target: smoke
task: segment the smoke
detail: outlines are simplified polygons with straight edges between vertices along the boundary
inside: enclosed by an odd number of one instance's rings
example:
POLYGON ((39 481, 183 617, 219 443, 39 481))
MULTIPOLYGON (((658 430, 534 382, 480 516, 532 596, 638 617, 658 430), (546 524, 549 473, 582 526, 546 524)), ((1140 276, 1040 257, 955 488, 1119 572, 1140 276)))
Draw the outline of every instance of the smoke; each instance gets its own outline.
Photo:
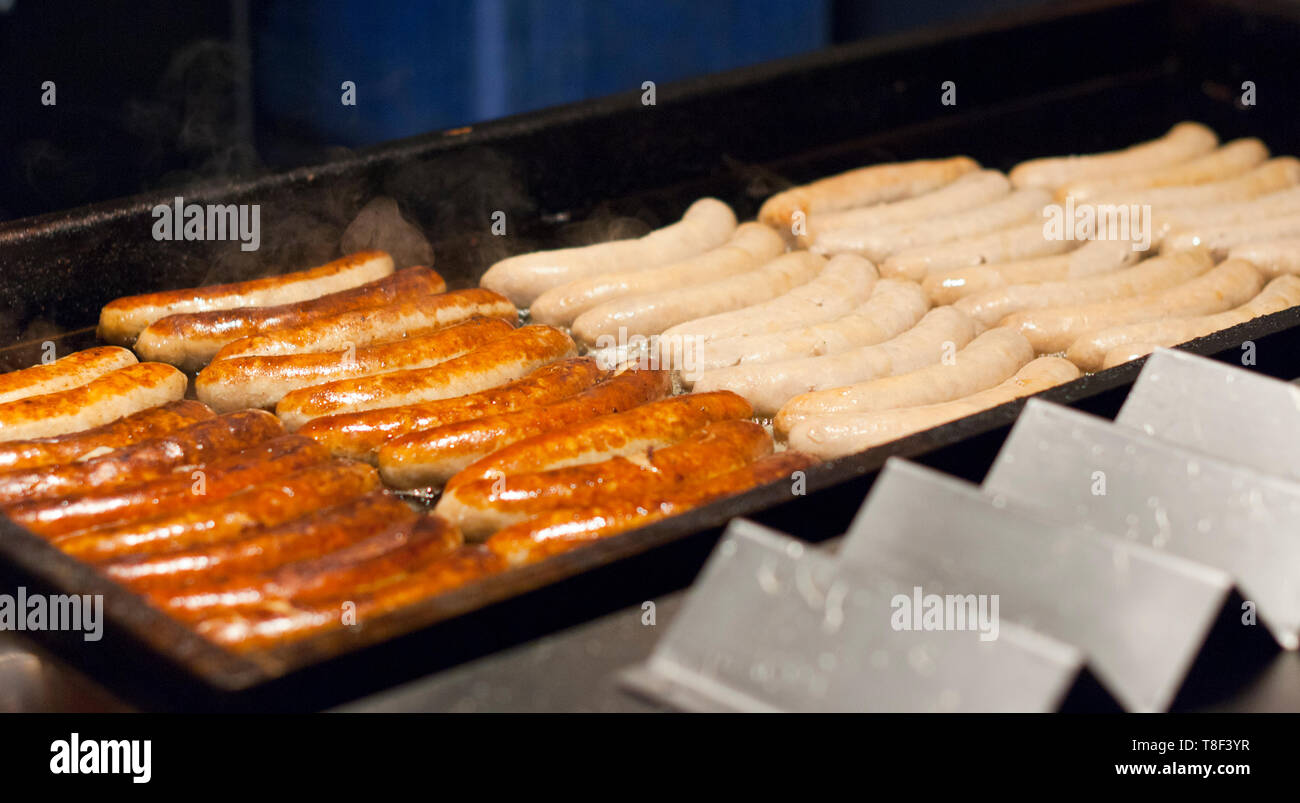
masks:
POLYGON ((343 253, 375 249, 387 251, 393 258, 397 268, 419 265, 431 266, 434 262, 433 248, 420 230, 403 216, 396 201, 386 196, 380 196, 366 204, 343 232, 340 241, 340 248, 343 253))

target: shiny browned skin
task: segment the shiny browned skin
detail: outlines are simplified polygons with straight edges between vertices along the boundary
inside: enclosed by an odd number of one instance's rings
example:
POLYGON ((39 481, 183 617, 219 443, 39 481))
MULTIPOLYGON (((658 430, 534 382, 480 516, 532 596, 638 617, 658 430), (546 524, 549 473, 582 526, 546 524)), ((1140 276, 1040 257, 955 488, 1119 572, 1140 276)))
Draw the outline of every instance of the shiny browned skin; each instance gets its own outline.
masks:
POLYGON ((656 370, 631 370, 612 378, 570 398, 556 403, 444 426, 394 439, 379 450, 379 468, 386 482, 397 488, 417 488, 444 482, 472 463, 512 443, 558 428, 569 426, 599 416, 630 409, 638 405, 667 395, 671 388, 670 372, 656 370))
POLYGON ((100 565, 104 573, 136 590, 186 586, 198 582, 209 583, 240 576, 261 574, 292 562, 327 554, 367 539, 387 529, 412 524, 420 515, 391 491, 375 490, 338 505, 322 509, 277 526, 260 529, 255 534, 234 540, 156 555, 129 556, 100 565))
POLYGON ((517 309, 503 296, 480 287, 437 294, 432 294, 368 309, 344 312, 315 319, 302 324, 240 339, 222 348, 213 359, 217 360, 246 355, 286 354, 344 349, 350 345, 358 348, 376 342, 399 339, 445 327, 477 316, 502 318, 513 323, 517 321, 517 309))
POLYGON ((222 582, 198 585, 180 590, 163 589, 148 594, 149 599, 157 606, 180 618, 191 620, 228 612, 254 608, 272 600, 290 600, 307 603, 331 599, 340 594, 365 594, 398 580, 449 554, 464 543, 461 534, 444 520, 435 516, 424 516, 410 524, 392 528, 332 553, 287 564, 265 575, 239 577, 222 582))
POLYGON ((188 371, 195 371, 210 361, 222 347, 237 340, 282 328, 297 326, 313 320, 350 311, 373 308, 419 295, 441 293, 446 290, 445 280, 429 267, 418 266, 407 268, 371 282, 309 300, 272 306, 246 307, 171 315, 153 322, 141 333, 133 348, 145 359, 167 362, 188 371))
POLYGON ((553 509, 596 506, 615 499, 637 498, 656 489, 665 489, 688 480, 697 481, 731 471, 773 453, 773 440, 762 425, 750 420, 723 420, 706 425, 678 443, 649 451, 647 456, 630 459, 620 456, 605 461, 531 473, 517 474, 501 480, 478 480, 462 484, 442 495, 434 511, 458 526, 468 539, 477 540, 510 525, 553 509))
POLYGON ((312 420, 298 430, 298 434, 309 436, 326 446, 333 456, 361 460, 377 465, 379 449, 388 441, 411 433, 553 403, 587 390, 605 375, 594 358, 582 357, 563 360, 543 366, 523 378, 501 386, 454 398, 355 413, 343 413, 312 420))
POLYGON ((62 391, 83 385, 106 373, 137 363, 137 359, 129 350, 118 347, 97 347, 75 352, 47 364, 39 364, 23 369, 0 374, 0 403, 6 403, 30 396, 62 391))
POLYGON ((174 367, 160 363, 137 363, 101 375, 84 385, 57 392, 30 396, 0 405, 0 441, 25 440, 62 435, 103 425, 127 415, 182 399, 189 383, 185 375, 174 367))
POLYGON ((785 479, 817 462, 815 458, 799 452, 785 451, 758 460, 740 469, 697 482, 690 480, 668 489, 651 491, 637 498, 613 500, 593 507, 558 509, 501 530, 486 541, 486 546, 510 565, 531 563, 594 541, 627 531, 752 488, 785 479))
POLYGON ((206 406, 194 400, 181 400, 141 411, 94 428, 52 437, 0 443, 0 472, 72 462, 98 450, 110 450, 166 435, 186 428, 196 423, 213 418, 217 414, 206 406))
POLYGON ((68 464, 0 473, 0 504, 117 488, 149 482, 182 469, 202 464, 284 434, 283 427, 275 417, 263 411, 247 410, 207 419, 182 430, 160 437, 130 445, 93 459, 68 464))
POLYGON ((258 650, 344 627, 343 615, 346 610, 352 614, 356 625, 364 627, 366 621, 427 600, 500 572, 506 567, 501 558, 480 546, 465 546, 403 579, 372 592, 353 597, 347 594, 309 604, 271 603, 255 611, 213 617, 200 622, 196 628, 200 634, 219 644, 240 652, 258 650))
POLYGON ((93 527, 177 512, 197 503, 219 499, 329 459, 328 451, 311 439, 286 435, 257 444, 239 452, 202 465, 199 471, 174 473, 153 481, 109 490, 101 490, 50 499, 30 500, 5 506, 2 510, 11 520, 47 538, 93 527))
POLYGON ((70 554, 91 562, 101 562, 131 554, 157 554, 238 538, 254 528, 274 526, 376 489, 380 485, 375 470, 366 464, 344 461, 331 461, 312 466, 278 480, 270 481, 225 498, 193 505, 183 511, 120 524, 73 532, 54 539, 55 545, 70 554))
POLYGON ((464 483, 481 479, 491 479, 585 463, 597 462, 616 456, 628 456, 678 442, 705 425, 714 421, 751 418, 754 409, 744 398, 729 390, 683 395, 648 403, 626 411, 602 416, 567 427, 552 430, 514 443, 472 464, 447 482, 446 487, 449 491, 464 483))
POLYGON ((461 356, 428 368, 404 370, 366 377, 329 382, 289 393, 276 405, 276 413, 292 432, 310 420, 326 415, 405 405, 455 397, 485 390, 520 378, 546 364, 576 355, 576 347, 569 335, 553 327, 534 325, 517 329, 461 356))
POLYGON ((219 411, 249 407, 270 408, 290 392, 342 379, 365 377, 393 371, 430 367, 464 355, 514 331, 510 323, 498 318, 475 318, 468 321, 429 333, 345 351, 237 357, 219 361, 208 366, 198 374, 194 384, 198 398, 219 411))
POLYGON ((98 328, 99 337, 108 342, 130 347, 148 325, 168 315, 239 307, 275 305, 303 301, 360 285, 391 274, 394 262, 385 252, 368 251, 355 253, 315 268, 248 281, 144 294, 116 299, 102 308, 98 328))

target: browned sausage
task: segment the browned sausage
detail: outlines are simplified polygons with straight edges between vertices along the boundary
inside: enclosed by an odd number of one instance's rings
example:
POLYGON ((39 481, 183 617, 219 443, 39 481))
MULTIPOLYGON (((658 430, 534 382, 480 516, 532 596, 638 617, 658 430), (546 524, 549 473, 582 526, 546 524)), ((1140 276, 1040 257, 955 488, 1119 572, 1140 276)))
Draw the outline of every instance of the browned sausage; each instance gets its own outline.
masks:
POLYGON ((108 451, 175 432, 215 416, 212 410, 197 401, 183 400, 141 411, 94 428, 52 437, 0 443, 0 471, 10 471, 64 463, 101 455, 108 451))
POLYGON ((689 480, 666 490, 657 489, 630 499, 611 500, 593 507, 558 509, 501 530, 487 540, 487 547, 512 565, 531 563, 593 541, 621 533, 755 487, 785 479, 817 462, 814 457, 793 451, 786 451, 757 460, 742 468, 701 481, 689 480))
POLYGON ((286 434, 203 465, 199 471, 174 473, 150 482, 107 490, 100 490, 57 498, 25 501, 5 506, 2 511, 13 521, 47 538, 93 527, 180 511, 197 503, 221 499, 248 488, 329 459, 328 451, 311 439, 286 434))
POLYGON ((379 453, 379 469, 388 485, 400 488, 418 488, 443 482, 475 461, 507 445, 550 430, 578 423, 602 415, 622 411, 667 394, 670 389, 670 372, 654 370, 630 370, 571 398, 544 406, 449 425, 396 438, 382 447, 379 453))
POLYGON ((155 554, 234 539, 257 527, 274 526, 373 490, 380 485, 373 467, 356 462, 331 461, 312 466, 280 479, 261 484, 223 499, 200 503, 180 512, 124 523, 74 532, 55 538, 54 544, 70 554, 92 562, 100 562, 131 554, 155 554))
POLYGON ((285 354, 318 351, 335 351, 422 334, 478 316, 502 318, 513 323, 517 320, 517 309, 501 295, 480 287, 444 293, 426 295, 374 308, 344 312, 311 320, 298 325, 240 339, 225 346, 214 356, 213 361, 239 356, 285 354))
POLYGON ((192 620, 226 612, 251 609, 273 600, 282 599, 308 603, 335 598, 340 594, 364 594, 397 581, 452 552, 464 542, 459 531, 438 516, 424 516, 409 524, 391 528, 332 553, 287 564, 266 575, 237 577, 226 581, 198 585, 182 589, 161 589, 148 594, 149 599, 157 606, 180 618, 192 620))
POLYGON ((22 398, 66 390, 84 385, 104 374, 138 363, 137 359, 129 350, 118 347, 97 347, 76 352, 47 364, 40 364, 24 369, 0 374, 0 404, 11 402, 22 398))
POLYGON ((194 385, 198 398, 219 411, 248 408, 272 408, 286 395, 293 391, 343 379, 365 377, 400 370, 427 368, 461 356, 513 331, 512 324, 497 318, 477 318, 431 333, 350 350, 286 355, 249 356, 226 359, 211 364, 198 374, 194 385))
POLYGON ((252 535, 234 540, 156 555, 129 556, 102 564, 100 568, 105 574, 138 590, 182 586, 196 582, 212 582, 237 576, 259 574, 291 562, 326 554, 364 540, 387 529, 412 524, 420 515, 391 491, 376 490, 338 505, 322 509, 274 527, 263 528, 252 535))
POLYGON ((179 400, 184 397, 188 381, 184 374, 171 366, 159 363, 137 363, 102 375, 81 386, 61 391, 26 397, 0 405, 0 441, 24 440, 56 436, 100 426, 133 413, 179 400))
POLYGON ((297 433, 311 437, 326 446, 334 456, 362 460, 377 465, 379 450, 386 442, 406 434, 552 403, 575 395, 589 388, 602 378, 603 372, 592 357, 564 359, 544 366, 521 379, 498 387, 454 398, 355 413, 343 413, 312 420, 299 429, 297 433))
POLYGON ((147 482, 246 448, 285 433, 277 418, 268 413, 250 410, 233 413, 205 420, 172 434, 134 444, 93 459, 69 464, 0 473, 0 504, 116 488, 147 482))
POLYGON ((239 339, 345 312, 376 307, 416 296, 445 292, 446 284, 442 277, 429 268, 423 266, 406 268, 386 277, 355 287, 308 300, 273 306, 256 306, 169 315, 152 323, 141 333, 134 346, 136 352, 146 359, 169 363, 188 371, 195 371, 210 361, 222 347, 239 339))
POLYGON ((344 627, 344 614, 351 614, 350 625, 364 627, 368 621, 399 609, 419 604, 439 595, 500 572, 505 566, 498 556, 481 547, 466 546, 441 559, 435 561, 409 577, 372 592, 353 597, 344 595, 331 600, 305 604, 273 602, 255 611, 218 616, 199 622, 197 632, 217 643, 241 652, 266 648, 344 627))
POLYGON ((619 456, 631 456, 676 443, 710 422, 731 419, 746 419, 753 415, 753 408, 741 397, 728 390, 684 395, 645 404, 628 411, 607 415, 531 437, 508 446, 472 464, 447 482, 448 491, 466 482, 595 462, 619 456))
POLYGON ((537 325, 517 329, 457 358, 426 368, 397 371, 374 376, 334 381, 287 393, 276 406, 276 413, 290 431, 294 431, 311 419, 333 414, 405 405, 455 397, 485 390, 522 377, 543 365, 575 355, 576 348, 569 336, 557 328, 537 325))
POLYGON ((168 315, 253 306, 277 305, 310 299, 363 284, 393 273, 392 257, 382 251, 359 252, 312 269, 242 282, 145 294, 115 299, 101 310, 98 333, 102 340, 129 347, 148 325, 168 315))
POLYGON ((773 452, 772 439, 762 425, 748 420, 723 420, 706 425, 678 443, 649 451, 646 456, 616 457, 609 460, 537 472, 518 474, 502 479, 475 480, 450 489, 440 497, 434 512, 454 523, 470 540, 478 540, 502 528, 556 508, 591 507, 612 500, 635 497, 689 480, 700 480, 734 470, 773 452))

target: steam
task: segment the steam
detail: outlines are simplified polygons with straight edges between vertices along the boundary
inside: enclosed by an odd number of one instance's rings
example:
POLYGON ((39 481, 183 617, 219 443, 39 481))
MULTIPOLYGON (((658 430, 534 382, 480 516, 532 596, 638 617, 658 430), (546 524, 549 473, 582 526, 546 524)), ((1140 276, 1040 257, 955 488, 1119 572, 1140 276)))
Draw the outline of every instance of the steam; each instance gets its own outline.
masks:
POLYGON ((386 196, 380 196, 367 203, 342 233, 339 249, 344 253, 376 249, 387 251, 393 258, 398 268, 416 265, 432 266, 434 259, 433 248, 420 229, 404 218, 395 200, 386 196))

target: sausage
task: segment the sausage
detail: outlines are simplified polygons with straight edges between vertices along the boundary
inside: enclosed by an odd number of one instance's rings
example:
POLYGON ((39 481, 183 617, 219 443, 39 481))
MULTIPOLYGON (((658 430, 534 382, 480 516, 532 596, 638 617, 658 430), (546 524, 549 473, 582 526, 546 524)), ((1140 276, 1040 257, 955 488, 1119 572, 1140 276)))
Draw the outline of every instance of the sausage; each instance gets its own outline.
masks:
POLYGON ((665 330, 663 341, 674 335, 687 336, 706 343, 720 338, 770 333, 841 317, 867 300, 879 276, 875 266, 865 259, 851 255, 830 259, 816 277, 782 295, 763 303, 688 321, 665 330))
POLYGON ((986 326, 991 326, 1015 313, 1060 306, 1100 302, 1151 293, 1183 283, 1208 271, 1214 263, 1207 252, 1189 251, 1148 260, 1128 269, 1082 279, 1013 285, 964 297, 952 305, 986 326))
POLYGON ((0 504, 80 493, 95 489, 104 490, 147 482, 188 467, 198 466, 219 456, 236 452, 283 434, 283 427, 275 417, 262 411, 241 411, 201 421, 187 428, 167 435, 126 446, 99 457, 74 463, 0 473, 0 504))
POLYGON ((1037 220, 1025 224, 939 245, 923 246, 902 251, 890 256, 880 268, 882 276, 908 279, 919 282, 933 274, 960 268, 1058 255, 1072 250, 1079 244, 1077 240, 1045 237, 1043 224, 1037 220))
POLYGON ((570 326, 577 316, 597 305, 619 298, 681 287, 685 283, 701 283, 714 281, 754 269, 784 253, 786 243, 771 229, 759 223, 747 222, 737 227, 729 240, 721 246, 697 255, 659 267, 604 274, 578 280, 547 290, 534 300, 530 308, 531 322, 559 326, 570 326))
POLYGON ((1108 369, 1147 356, 1162 346, 1154 343, 1131 343, 1115 347, 1107 352, 1103 361, 1102 369, 1108 369))
POLYGON ((571 282, 602 274, 652 268, 692 257, 724 244, 736 228, 736 217, 728 205, 714 198, 702 198, 688 208, 679 222, 651 232, 641 238, 621 240, 574 248, 534 252, 511 257, 493 264, 480 280, 480 286, 498 292, 520 307, 527 307, 544 292, 571 282))
POLYGON ((930 303, 916 283, 903 280, 884 279, 876 282, 869 298, 849 314, 825 322, 762 335, 746 335, 719 339, 697 345, 683 354, 682 379, 689 388, 702 372, 738 365, 768 363, 797 358, 839 353, 857 347, 871 345, 891 339, 914 326, 929 309, 930 303))
POLYGON ((148 592, 147 597, 156 606, 181 619, 194 620, 222 613, 251 609, 273 600, 315 601, 332 599, 340 593, 363 594, 396 581, 447 555, 463 544, 461 532, 437 516, 422 516, 411 522, 392 527, 326 555, 305 558, 282 566, 263 576, 242 576, 180 589, 162 588, 148 592))
POLYGON ((60 464, 101 456, 114 449, 172 433, 216 416, 211 409, 197 401, 182 400, 137 412, 98 427, 46 438, 0 442, 0 473, 60 464))
POLYGON ((1174 230, 1235 223, 1245 223, 1270 218, 1300 214, 1300 187, 1292 187, 1244 201, 1198 206, 1165 208, 1154 214, 1153 239, 1162 239, 1174 230))
POLYGON ((444 399, 482 391, 520 378, 546 364, 575 355, 576 349, 568 335, 552 327, 526 326, 491 340, 473 351, 430 367, 397 371, 374 376, 339 380, 293 391, 285 395, 276 406, 276 413, 290 431, 295 431, 309 420, 331 414, 369 410, 444 399))
POLYGON ((386 483, 397 488, 420 488, 442 483, 472 463, 510 444, 554 429, 573 425, 599 416, 623 411, 664 396, 670 392, 670 372, 655 370, 628 370, 571 398, 550 404, 448 425, 395 438, 379 450, 379 468, 386 483))
POLYGON ((97 336, 111 343, 130 347, 146 327, 164 317, 175 314, 283 304, 306 300, 358 286, 391 274, 394 268, 392 258, 384 252, 367 251, 356 253, 315 268, 271 277, 227 284, 145 294, 116 299, 102 308, 97 336))
POLYGON ((1098 303, 1047 308, 1017 313, 1005 319, 1003 325, 1021 331, 1040 354, 1065 351, 1075 340, 1091 330, 1163 318, 1196 316, 1221 312, 1244 303, 1260 292, 1265 279, 1254 266, 1245 261, 1234 260, 1222 263, 1203 275, 1162 292, 1098 303))
POLYGON ((137 363, 137 359, 129 350, 118 347, 97 347, 76 352, 47 364, 40 364, 21 370, 0 374, 0 405, 31 396, 48 394, 82 386, 105 374, 137 363))
POLYGON ((1284 238, 1243 244, 1235 247, 1229 252, 1229 259, 1242 259, 1252 263, 1267 276, 1292 275, 1300 275, 1300 238, 1284 238))
POLYGON ((1143 252, 1135 251, 1128 240, 1091 240, 1074 250, 1061 255, 956 269, 926 276, 921 285, 930 300, 937 305, 952 304, 968 296, 1009 285, 1078 279, 1112 272, 1132 265, 1144 256, 1143 252))
POLYGON ((1060 188, 1056 196, 1060 202, 1072 196, 1078 203, 1125 190, 1202 184, 1234 177, 1260 164, 1269 157, 1269 149, 1259 140, 1252 137, 1235 140, 1201 156, 1165 167, 1113 175, 1103 178, 1073 182, 1060 188))
POLYGON ((939 219, 890 224, 859 229, 842 229, 824 232, 817 237, 810 249, 816 253, 831 254, 851 253, 862 255, 879 265, 892 255, 909 249, 942 244, 986 234, 1038 218, 1044 206, 1051 203, 1051 195, 1044 190, 1029 189, 1016 191, 987 205, 949 215, 939 219))
POLYGON ((137 363, 102 375, 81 386, 60 391, 23 398, 0 405, 0 442, 52 437, 97 427, 140 411, 179 400, 184 396, 188 383, 184 374, 171 366, 159 363, 137 363))
POLYGON ((1248 321, 1259 317, 1300 305, 1300 277, 1280 276, 1270 281, 1259 294, 1244 304, 1228 311, 1204 316, 1160 319, 1108 328, 1084 334, 1069 347, 1065 356, 1085 371, 1097 371, 1109 361, 1111 352, 1127 344, 1148 344, 1146 350, 1130 349, 1130 359, 1145 355, 1156 347, 1177 345, 1248 321))
POLYGON ((233 577, 260 574, 291 562, 327 554, 393 528, 410 526, 420 515, 393 493, 386 490, 375 490, 334 506, 324 508, 276 526, 264 528, 249 536, 225 542, 153 555, 128 556, 101 564, 100 569, 108 576, 138 591, 168 587, 181 587, 199 582, 213 582, 233 577))
POLYGON ((410 433, 540 406, 565 399, 587 390, 605 375, 593 358, 583 357, 562 360, 543 366, 519 380, 472 394, 429 402, 354 413, 344 413, 313 419, 298 430, 298 434, 310 437, 325 445, 333 456, 361 460, 377 465, 379 449, 390 440, 410 433))
POLYGON ((278 401, 293 391, 342 379, 366 377, 398 370, 428 368, 461 356, 513 331, 512 324, 498 318, 476 318, 431 333, 344 351, 237 357, 214 362, 198 374, 195 383, 197 397, 219 411, 248 408, 274 408, 278 401))
POLYGON ((329 456, 326 449, 310 439, 288 435, 269 440, 203 465, 196 472, 173 472, 155 480, 109 489, 101 489, 55 498, 24 501, 5 506, 2 510, 11 520, 40 535, 50 537, 111 523, 132 520, 179 511, 197 502, 224 498, 249 487, 326 460, 329 456))
POLYGON ((885 342, 828 355, 776 362, 768 364, 742 365, 705 372, 697 377, 692 389, 696 391, 732 390, 749 401, 759 415, 773 416, 788 400, 802 393, 843 386, 897 373, 904 373, 939 361, 946 352, 963 347, 976 336, 976 322, 955 307, 942 307, 931 310, 911 329, 885 342))
POLYGON ((1121 191, 1112 196, 1099 197, 1094 204, 1146 205, 1160 209, 1218 205, 1230 202, 1246 201, 1300 185, 1300 161, 1292 157, 1279 157, 1268 161, 1235 178, 1186 187, 1162 187, 1150 189, 1121 191))
POLYGON ((906 373, 881 378, 840 388, 818 391, 797 396, 783 406, 774 421, 777 433, 787 433, 795 423, 808 418, 837 413, 867 413, 946 402, 985 390, 1006 380, 1036 357, 1033 348, 1023 336, 1009 329, 997 328, 983 333, 954 355, 951 363, 940 362, 906 373))
POLYGON ((1217 258, 1225 258, 1234 247, 1260 241, 1300 237, 1300 214, 1296 214, 1246 222, 1237 222, 1199 227, 1174 231, 1164 239, 1161 249, 1162 253, 1168 253, 1195 248, 1206 248, 1217 258))
POLYGON ((667 487, 689 480, 696 481, 739 468, 773 452, 772 438, 762 426, 752 421, 734 419, 709 423, 677 443, 648 451, 647 455, 619 456, 604 461, 511 476, 504 479, 474 480, 445 491, 434 511, 457 526, 469 540, 480 540, 497 530, 554 508, 586 507, 667 487))
POLYGON ((1073 182, 1162 168, 1184 162, 1212 151, 1218 144, 1218 138, 1212 130, 1198 123, 1183 122, 1176 125, 1162 137, 1121 150, 1091 155, 1039 158, 1020 163, 1008 174, 1015 187, 1034 187, 1054 189, 1073 182))
POLYGON ((1079 370, 1067 359, 1056 357, 1040 357, 1027 364, 1011 378, 996 386, 957 400, 937 404, 872 413, 846 413, 809 418, 793 424, 788 434, 789 446, 823 459, 833 459, 855 453, 969 416, 1078 378, 1079 370))
POLYGON ((201 635, 218 644, 239 652, 260 650, 344 627, 344 610, 350 614, 349 622, 363 628, 366 622, 397 610, 421 603, 439 595, 500 572, 506 567, 499 557, 482 547, 463 547, 404 578, 365 594, 351 595, 310 603, 273 603, 256 610, 211 617, 197 624, 196 629, 201 635))
POLYGON ((278 479, 269 481, 224 498, 201 502, 181 511, 138 520, 72 532, 55 537, 52 543, 67 553, 84 560, 97 563, 133 554, 155 554, 232 540, 255 528, 274 526, 379 488, 379 479, 374 469, 368 465, 347 461, 330 461, 311 466, 278 479))
POLYGON ((782 232, 791 232, 797 213, 801 213, 805 222, 811 216, 918 196, 944 186, 979 168, 978 163, 968 157, 960 156, 945 159, 916 161, 875 165, 856 169, 784 191, 770 197, 760 208, 757 220, 782 232))
POLYGON ((611 500, 597 506, 558 509, 503 529, 487 539, 486 546, 511 566, 532 563, 591 542, 618 534, 729 496, 784 479, 788 481, 795 472, 800 472, 818 462, 812 456, 793 451, 785 451, 755 461, 739 469, 696 482, 690 481, 664 489, 654 489, 630 499, 611 500))
POLYGON ((800 247, 808 248, 820 233, 840 229, 858 229, 889 224, 931 219, 974 208, 1008 195, 1011 189, 1009 180, 997 170, 977 170, 963 174, 950 183, 914 197, 880 204, 808 216, 805 227, 806 231, 796 238, 800 247))
POLYGON ((299 325, 239 339, 222 348, 213 359, 214 362, 235 357, 346 350, 427 333, 477 317, 501 318, 512 323, 517 322, 517 311, 504 297, 488 290, 474 288, 438 294, 424 295, 389 305, 343 312, 307 321, 299 325))
POLYGON ((479 479, 490 479, 603 461, 614 457, 639 455, 680 441, 707 424, 716 421, 748 418, 754 413, 749 404, 735 393, 721 392, 688 394, 646 403, 626 411, 604 415, 517 441, 473 463, 447 481, 445 492, 449 492, 461 484, 479 479))
POLYGON ((597 305, 578 316, 572 326, 573 336, 583 344, 599 349, 608 348, 632 335, 656 335, 679 323, 768 301, 810 281, 822 271, 827 261, 823 257, 804 251, 796 251, 777 258, 752 271, 712 282, 617 299, 597 305))
POLYGON ((309 300, 271 306, 256 306, 169 315, 154 322, 142 331, 134 345, 136 352, 146 359, 169 363, 188 371, 196 371, 211 360, 223 347, 237 340, 281 328, 297 326, 309 321, 349 311, 373 308, 411 297, 445 292, 446 284, 442 277, 427 267, 410 267, 371 282, 309 300))
POLYGON ((664 331, 659 340, 664 367, 681 366, 684 356, 702 345, 722 338, 776 333, 790 329, 829 321, 850 313, 868 299, 879 276, 875 267, 867 260, 851 255, 844 255, 830 260, 818 276, 780 296, 763 303, 709 316, 678 324, 664 331))

